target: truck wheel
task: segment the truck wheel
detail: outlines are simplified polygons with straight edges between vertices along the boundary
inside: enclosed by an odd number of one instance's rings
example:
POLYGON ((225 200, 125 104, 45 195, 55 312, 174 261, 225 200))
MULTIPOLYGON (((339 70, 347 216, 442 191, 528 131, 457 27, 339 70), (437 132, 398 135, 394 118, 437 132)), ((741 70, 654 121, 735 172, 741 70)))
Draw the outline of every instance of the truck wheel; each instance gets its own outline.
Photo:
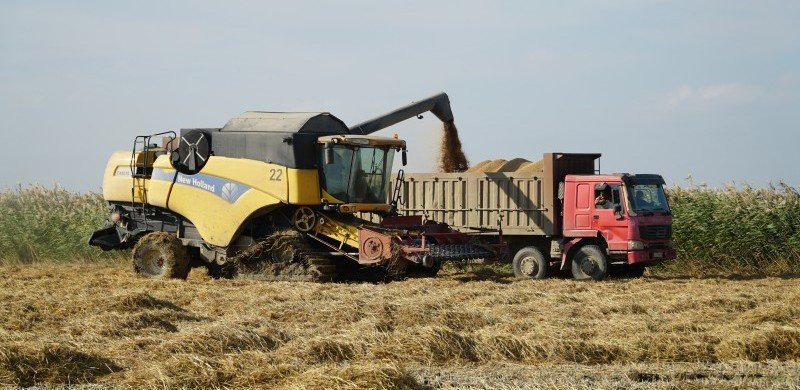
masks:
POLYGON ((530 246, 520 249, 514 256, 512 263, 514 275, 519 278, 543 279, 547 276, 549 267, 549 262, 538 248, 530 246))
POLYGON ((165 232, 152 232, 139 239, 133 250, 132 254, 134 270, 137 274, 149 278, 161 279, 166 278, 176 278, 185 279, 190 271, 189 262, 189 256, 186 249, 176 235, 165 232))
POLYGON ((608 274, 608 262, 605 254, 599 246, 595 245, 585 245, 579 249, 572 257, 571 266, 573 277, 577 280, 588 280, 586 279, 602 280, 608 274))

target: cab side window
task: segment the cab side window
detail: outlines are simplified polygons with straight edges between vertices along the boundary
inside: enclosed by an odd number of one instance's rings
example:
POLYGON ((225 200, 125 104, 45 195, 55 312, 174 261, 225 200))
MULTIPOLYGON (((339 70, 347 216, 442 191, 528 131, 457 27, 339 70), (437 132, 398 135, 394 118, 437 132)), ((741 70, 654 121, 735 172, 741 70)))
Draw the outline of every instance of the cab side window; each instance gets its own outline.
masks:
POLYGON ((616 207, 617 206, 622 204, 621 199, 620 185, 612 185, 611 188, 611 192, 612 200, 611 198, 612 205, 612 209, 616 207))
POLYGON ((606 209, 613 210, 617 205, 621 205, 620 193, 620 189, 619 185, 604 185, 602 189, 595 189, 595 205, 596 209, 606 209))

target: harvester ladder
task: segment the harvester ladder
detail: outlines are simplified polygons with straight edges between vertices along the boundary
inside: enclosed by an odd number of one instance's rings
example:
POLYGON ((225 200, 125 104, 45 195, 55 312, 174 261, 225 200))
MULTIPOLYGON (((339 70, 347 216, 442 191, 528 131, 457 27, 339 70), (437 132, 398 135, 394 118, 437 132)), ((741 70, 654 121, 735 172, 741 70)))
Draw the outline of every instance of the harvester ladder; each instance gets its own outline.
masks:
POLYGON ((134 210, 138 209, 139 213, 134 213, 134 215, 142 215, 143 221, 137 221, 146 225, 147 221, 147 184, 146 180, 151 178, 153 169, 152 166, 156 156, 150 151, 158 145, 150 143, 153 137, 168 136, 171 138, 165 145, 171 145, 176 138, 176 134, 173 130, 149 135, 142 135, 136 136, 133 145, 130 163, 130 169, 132 181, 131 192, 131 206, 134 210), (139 202, 136 201, 138 196, 139 202))

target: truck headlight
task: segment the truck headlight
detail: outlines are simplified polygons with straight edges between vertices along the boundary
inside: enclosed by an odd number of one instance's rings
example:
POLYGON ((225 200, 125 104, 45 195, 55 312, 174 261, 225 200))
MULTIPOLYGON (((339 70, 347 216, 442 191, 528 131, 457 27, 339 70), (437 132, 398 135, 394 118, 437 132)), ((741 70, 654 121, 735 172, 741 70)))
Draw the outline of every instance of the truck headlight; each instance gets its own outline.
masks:
POLYGON ((643 250, 645 247, 644 242, 632 240, 628 242, 628 246, 629 250, 643 250))

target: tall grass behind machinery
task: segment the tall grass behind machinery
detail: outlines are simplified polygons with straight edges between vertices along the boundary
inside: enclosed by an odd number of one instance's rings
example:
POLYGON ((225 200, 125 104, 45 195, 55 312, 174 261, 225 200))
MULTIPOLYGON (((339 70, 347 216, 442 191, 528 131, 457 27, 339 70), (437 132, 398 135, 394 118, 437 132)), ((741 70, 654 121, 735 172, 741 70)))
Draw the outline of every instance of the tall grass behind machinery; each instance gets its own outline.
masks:
POLYGON ((206 265, 214 275, 227 276, 246 273, 269 279, 329 280, 345 276, 361 267, 386 270, 401 274, 436 275, 442 261, 493 258, 503 245, 480 243, 446 225, 417 216, 397 216, 396 193, 389 192, 394 154, 400 152, 404 166, 407 159, 405 140, 370 135, 380 130, 429 111, 454 131, 454 120, 448 97, 444 92, 351 127, 329 113, 244 112, 220 128, 182 129, 178 135, 172 132, 136 137, 132 150, 113 153, 104 174, 103 195, 109 206, 107 225, 93 234, 88 243, 106 250, 133 248, 134 271, 148 277, 185 277, 191 266, 206 265), (381 222, 376 224, 355 216, 359 212, 381 216, 381 222), (154 142, 161 136, 164 140, 161 147, 154 142))
MULTIPOLYGON (((663 262, 654 272, 658 274, 705 276, 710 275, 787 275, 800 273, 800 196, 797 189, 786 184, 780 183, 773 188, 737 187, 731 186, 717 188, 695 185, 688 187, 669 187, 666 193, 673 218, 672 239, 678 256, 676 260, 663 262)), ((126 251, 100 251, 97 247, 85 246, 85 239, 108 217, 107 204, 99 192, 78 192, 60 187, 46 187, 35 185, 0 189, 0 258, 0 265, 49 262, 83 262, 106 261, 127 255, 126 251)))

